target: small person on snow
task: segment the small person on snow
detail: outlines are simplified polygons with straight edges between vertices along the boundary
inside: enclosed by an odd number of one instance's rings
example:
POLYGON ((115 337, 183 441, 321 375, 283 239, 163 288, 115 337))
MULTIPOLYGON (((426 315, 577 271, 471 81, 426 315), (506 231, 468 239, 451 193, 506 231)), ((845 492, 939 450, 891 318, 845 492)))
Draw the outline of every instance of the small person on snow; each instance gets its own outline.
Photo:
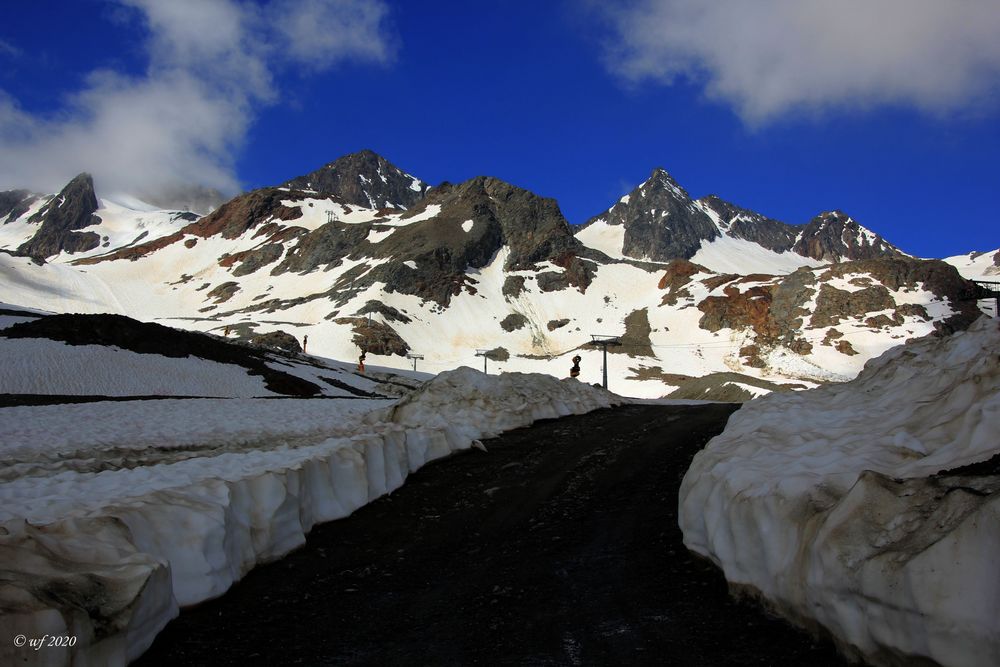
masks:
POLYGON ((570 373, 570 378, 577 378, 580 374, 580 366, 581 358, 579 355, 575 355, 572 359, 573 363, 570 373))
POLYGON ((224 337, 228 337, 230 333, 230 325, 226 325, 224 329, 224 337))
POLYGON ((308 335, 304 335, 303 338, 302 351, 304 355, 306 352, 307 345, 308 339, 308 335))
POLYGON ((361 374, 365 372, 365 366, 364 362, 366 357, 366 354, 363 350, 359 358, 358 366, 358 370, 361 374))

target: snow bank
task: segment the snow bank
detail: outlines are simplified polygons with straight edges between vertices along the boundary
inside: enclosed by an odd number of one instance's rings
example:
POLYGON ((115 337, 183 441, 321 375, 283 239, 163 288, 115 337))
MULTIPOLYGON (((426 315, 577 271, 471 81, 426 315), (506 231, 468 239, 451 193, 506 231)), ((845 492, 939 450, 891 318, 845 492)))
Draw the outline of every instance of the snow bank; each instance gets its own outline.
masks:
POLYGON ((792 394, 772 394, 748 404, 734 414, 724 432, 696 456, 680 490, 680 523, 687 547, 717 562, 731 583, 760 593, 776 610, 802 625, 823 625, 849 651, 882 665, 925 657, 946 665, 1000 665, 1000 581, 995 570, 1000 551, 1000 476, 959 476, 938 473, 1000 455, 1000 329, 996 320, 982 318, 966 332, 898 347, 869 362, 855 381, 792 394))
POLYGON ((486 376, 467 367, 439 375, 416 394, 387 409, 372 401, 297 400, 219 401, 187 400, 0 409, 0 428, 16 434, 0 446, 4 474, 0 479, 0 638, 0 664, 12 664, 29 658, 55 664, 93 665, 124 664, 142 653, 180 607, 218 596, 259 562, 275 559, 301 544, 312 525, 346 516, 370 501, 399 487, 409 474, 427 462, 470 447, 475 440, 546 418, 582 413, 619 402, 616 396, 577 381, 522 374, 486 376), (8 639, 16 635, 78 637, 74 649, 16 649, 8 639), (234 412, 242 409, 250 422, 243 424, 234 412), (86 418, 72 410, 91 410, 86 418))

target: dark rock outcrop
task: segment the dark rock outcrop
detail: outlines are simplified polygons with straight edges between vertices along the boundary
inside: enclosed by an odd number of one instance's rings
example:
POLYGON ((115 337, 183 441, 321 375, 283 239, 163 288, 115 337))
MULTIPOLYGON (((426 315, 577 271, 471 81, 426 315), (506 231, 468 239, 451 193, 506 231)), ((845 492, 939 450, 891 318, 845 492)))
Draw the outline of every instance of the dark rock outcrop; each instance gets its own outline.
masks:
POLYGON ((5 223, 11 222, 25 214, 29 210, 31 205, 40 199, 43 195, 38 195, 25 190, 0 191, 0 218, 5 223))
POLYGON ((93 213, 98 209, 98 201, 95 192, 92 178, 89 174, 83 173, 74 178, 62 191, 27 220, 31 223, 40 223, 40 227, 34 236, 18 248, 18 253, 38 259, 44 259, 58 254, 64 251, 69 253, 82 252, 96 248, 100 243, 100 236, 93 232, 84 232, 74 231, 101 223, 101 219, 93 213))
POLYGON ((502 362, 508 361, 510 357, 509 351, 503 347, 497 347, 485 352, 485 357, 493 361, 502 362))
MULTIPOLYGON (((949 305, 954 312, 952 316, 935 323, 935 331, 944 335, 965 329, 981 315, 975 300, 977 292, 975 285, 961 276, 955 267, 940 260, 925 260, 901 256, 834 264, 819 275, 821 281, 858 273, 869 275, 890 290, 895 291, 906 288, 914 289, 920 287, 930 292, 949 305)), ((926 319, 928 315, 926 309, 914 307, 908 304, 900 304, 896 310, 899 315, 914 315, 926 319)))
POLYGON ((409 346, 390 325, 362 317, 345 317, 332 320, 338 324, 347 324, 352 327, 353 335, 352 340, 363 352, 386 356, 391 355, 405 356, 410 350, 409 346))
POLYGON ((662 168, 656 168, 646 181, 620 200, 606 212, 587 221, 582 229, 600 220, 609 225, 624 225, 623 253, 629 257, 664 262, 677 258, 690 259, 699 249, 703 241, 710 241, 720 235, 719 230, 706 213, 697 207, 686 191, 662 168))
POLYGON ((720 227, 733 237, 753 242, 775 252, 783 252, 789 250, 795 242, 797 234, 797 228, 777 220, 772 219, 726 201, 713 194, 698 200, 700 204, 714 212, 718 216, 720 227))
MULTIPOLYGON (((548 261, 563 269, 551 272, 558 288, 571 287, 584 292, 594 276, 595 264, 587 258, 595 256, 574 237, 556 202, 491 177, 480 177, 455 185, 446 183, 432 190, 429 195, 401 218, 400 222, 419 216, 427 218, 397 227, 388 237, 366 250, 367 255, 394 260, 376 267, 368 274, 368 280, 382 280, 389 290, 412 294, 446 305, 463 289, 474 291, 474 279, 466 271, 486 267, 505 246, 510 250, 504 264, 505 271, 538 270, 540 263, 548 261)), ((511 283, 506 294, 511 297, 523 288, 523 279, 511 283)))
POLYGON ((883 257, 897 257, 905 255, 899 249, 893 246, 880 236, 862 227, 850 217, 839 211, 833 211, 820 214, 802 228, 800 237, 791 248, 793 252, 816 260, 835 262, 847 260, 862 260, 883 257))
POLYGON ((520 329, 527 325, 528 320, 522 313, 511 313, 501 320, 500 325, 505 331, 510 332, 520 329))
POLYGON ((286 228, 280 230, 269 224, 278 221, 289 222, 301 217, 303 210, 283 205, 284 201, 299 201, 312 197, 304 193, 270 188, 264 188, 235 197, 210 214, 195 221, 172 234, 143 243, 126 247, 102 256, 78 260, 79 265, 126 259, 134 261, 191 236, 206 238, 217 236, 227 239, 236 239, 251 229, 259 228, 255 237, 263 232, 270 232, 272 236, 267 241, 279 242, 302 233, 302 229, 290 231, 286 228))
POLYGON ((302 349, 300 343, 293 335, 281 330, 277 330, 272 332, 254 335, 251 339, 251 343, 256 346, 271 349, 281 350, 292 353, 301 353, 302 349))
POLYGON ((834 262, 906 255, 880 236, 864 228, 848 216, 838 211, 821 214, 805 225, 790 225, 738 206, 713 195, 693 201, 682 187, 662 169, 656 169, 648 179, 604 213, 587 221, 580 230, 600 220, 609 225, 624 225, 623 253, 628 257, 662 262, 693 257, 704 244, 722 236, 749 241, 775 252, 792 252, 824 262, 834 262))
POLYGON ((350 204, 374 209, 393 208, 409 209, 427 194, 429 186, 398 168, 379 155, 368 149, 342 157, 308 174, 294 178, 281 186, 297 190, 314 191, 323 195, 333 195, 350 204))

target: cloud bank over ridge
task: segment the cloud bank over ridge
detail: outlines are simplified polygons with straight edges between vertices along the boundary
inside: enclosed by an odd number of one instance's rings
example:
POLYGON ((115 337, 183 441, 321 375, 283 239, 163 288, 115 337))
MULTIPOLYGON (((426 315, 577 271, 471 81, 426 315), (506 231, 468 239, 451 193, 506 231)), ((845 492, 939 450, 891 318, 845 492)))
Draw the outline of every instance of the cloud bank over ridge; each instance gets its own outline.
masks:
MULTIPOLYGON (((147 68, 137 77, 110 70, 92 71, 83 89, 70 94, 66 106, 56 115, 37 116, 24 111, 15 99, 0 89, 0 187, 26 187, 46 191, 57 190, 80 171, 91 171, 102 191, 148 192, 196 184, 231 192, 239 189, 233 166, 234 156, 261 106, 278 102, 280 92, 275 83, 276 73, 293 66, 310 73, 321 72, 346 59, 387 64, 394 56, 393 41, 386 25, 389 10, 382 0, 275 0, 262 4, 223 0, 114 0, 133 18, 138 18, 146 31, 147 68)), ((122 29, 136 29, 136 21, 127 21, 122 29)))
POLYGON ((933 114, 963 112, 994 100, 1000 84, 1000 8, 994 0, 755 0, 636 0, 605 8, 616 36, 608 41, 607 62, 609 69, 631 83, 655 82, 669 84, 683 78, 702 84, 708 97, 731 105, 748 125, 761 125, 791 113, 870 108, 883 105, 911 106, 933 114))

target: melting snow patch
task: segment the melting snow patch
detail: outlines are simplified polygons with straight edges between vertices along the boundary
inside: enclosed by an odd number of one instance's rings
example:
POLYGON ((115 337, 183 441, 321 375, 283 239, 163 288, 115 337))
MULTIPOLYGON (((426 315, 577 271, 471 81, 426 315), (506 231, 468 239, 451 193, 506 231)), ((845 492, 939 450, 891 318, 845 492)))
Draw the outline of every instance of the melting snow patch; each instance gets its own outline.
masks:
MULTIPOLYGON (((218 596, 259 561, 271 560, 301 545, 313 524, 347 516, 362 505, 399 487, 409 474, 428 462, 472 446, 475 441, 543 419, 582 413, 621 402, 613 395, 578 381, 515 373, 489 377, 467 367, 439 375, 416 393, 386 409, 368 401, 255 401, 167 401, 152 405, 140 402, 0 409, 0 430, 9 435, 19 426, 42 430, 30 438, 6 438, 0 445, 0 457, 9 465, 0 480, 0 542, 5 582, 0 591, 0 636, 76 635, 77 645, 61 653, 46 653, 47 664, 126 664, 144 651, 180 606, 218 596), (55 597, 42 593, 57 585, 67 594, 55 597), (261 429, 245 436, 235 432, 245 426, 261 429), (233 417, 242 405, 247 420, 233 417), (147 432, 159 423, 162 432, 147 432)), ((7 641, 0 642, 0 664, 22 662, 27 653, 7 641)))
POLYGON ((718 563, 731 583, 760 592, 774 608, 796 622, 823 625, 847 649, 875 662, 893 663, 926 658, 944 665, 1000 665, 1000 581, 995 574, 1000 547, 1000 476, 950 476, 939 472, 1000 456, 1000 329, 996 320, 981 318, 968 331, 943 339, 931 338, 894 348, 869 363, 854 381, 798 393, 772 394, 745 405, 693 461, 680 490, 680 522, 686 546, 718 563))
POLYGON ((469 219, 471 220, 464 221, 461 226, 462 226, 463 231, 467 232, 466 233, 470 232, 473 226, 473 220, 469 219))

